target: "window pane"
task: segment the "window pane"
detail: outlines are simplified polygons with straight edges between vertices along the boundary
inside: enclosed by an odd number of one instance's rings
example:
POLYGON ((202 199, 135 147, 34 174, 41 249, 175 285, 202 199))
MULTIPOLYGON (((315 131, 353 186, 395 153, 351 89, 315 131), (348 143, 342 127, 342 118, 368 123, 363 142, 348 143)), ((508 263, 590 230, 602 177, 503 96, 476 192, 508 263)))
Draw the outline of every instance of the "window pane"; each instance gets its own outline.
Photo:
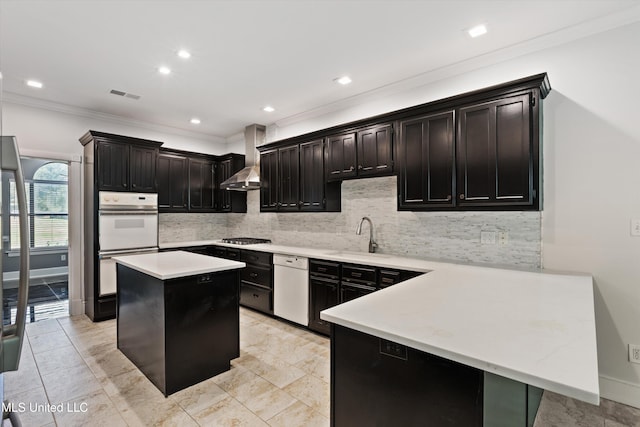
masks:
POLYGON ((63 163, 59 163, 51 162, 53 163, 48 163, 42 166, 34 173, 33 178, 35 180, 60 181, 68 181, 68 165, 63 163))
POLYGON ((36 214, 49 213, 64 214, 68 214, 67 184, 50 184, 38 182, 33 183, 34 195, 34 209, 36 214))
MULTIPOLYGON (((15 185, 15 181, 10 179, 10 214, 18 214, 18 206, 16 190, 15 185)), ((28 211, 30 210, 30 186, 33 185, 29 182, 25 183, 25 188, 28 211)))
POLYGON ((34 217, 34 241, 32 246, 35 248, 45 247, 68 246, 68 217, 65 215, 39 215, 34 217))
MULTIPOLYGON (((10 247, 12 250, 16 250, 20 248, 19 227, 19 221, 18 216, 11 215, 10 220, 10 247)), ((31 221, 31 216, 28 219, 30 227, 31 221)))

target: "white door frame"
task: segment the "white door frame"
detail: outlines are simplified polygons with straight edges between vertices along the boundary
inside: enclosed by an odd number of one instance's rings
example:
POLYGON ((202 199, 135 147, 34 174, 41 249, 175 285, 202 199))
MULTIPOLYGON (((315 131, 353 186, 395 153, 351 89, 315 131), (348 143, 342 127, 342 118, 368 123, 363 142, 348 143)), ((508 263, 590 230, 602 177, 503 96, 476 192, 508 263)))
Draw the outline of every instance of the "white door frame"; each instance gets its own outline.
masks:
POLYGON ((68 231, 69 235, 68 256, 69 313, 71 316, 84 314, 83 261, 82 263, 83 245, 82 231, 84 226, 83 207, 82 155, 67 155, 59 153, 26 149, 19 149, 20 156, 69 162, 68 191, 68 231))

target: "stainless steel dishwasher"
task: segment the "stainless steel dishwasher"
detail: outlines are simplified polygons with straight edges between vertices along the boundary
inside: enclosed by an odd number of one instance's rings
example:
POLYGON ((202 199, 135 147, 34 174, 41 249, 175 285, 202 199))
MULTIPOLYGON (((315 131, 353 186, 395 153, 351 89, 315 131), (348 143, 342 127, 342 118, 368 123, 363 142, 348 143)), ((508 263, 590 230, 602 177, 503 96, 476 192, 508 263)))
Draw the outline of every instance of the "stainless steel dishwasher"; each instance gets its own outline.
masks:
POLYGON ((291 321, 306 326, 308 325, 309 317, 308 313, 309 305, 308 264, 308 259, 304 257, 287 255, 274 254, 273 260, 274 266, 274 315, 291 321))

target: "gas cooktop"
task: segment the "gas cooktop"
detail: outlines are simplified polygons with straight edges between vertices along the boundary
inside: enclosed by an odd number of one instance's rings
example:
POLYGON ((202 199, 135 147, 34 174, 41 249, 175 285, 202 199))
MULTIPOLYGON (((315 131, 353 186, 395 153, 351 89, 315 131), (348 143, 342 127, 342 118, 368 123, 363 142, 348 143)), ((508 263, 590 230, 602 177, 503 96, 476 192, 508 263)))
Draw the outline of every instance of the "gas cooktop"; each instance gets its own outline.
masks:
POLYGON ((223 238, 221 242, 225 243, 241 245, 257 244, 264 243, 271 243, 270 239, 255 238, 245 237, 238 237, 234 238, 223 238))

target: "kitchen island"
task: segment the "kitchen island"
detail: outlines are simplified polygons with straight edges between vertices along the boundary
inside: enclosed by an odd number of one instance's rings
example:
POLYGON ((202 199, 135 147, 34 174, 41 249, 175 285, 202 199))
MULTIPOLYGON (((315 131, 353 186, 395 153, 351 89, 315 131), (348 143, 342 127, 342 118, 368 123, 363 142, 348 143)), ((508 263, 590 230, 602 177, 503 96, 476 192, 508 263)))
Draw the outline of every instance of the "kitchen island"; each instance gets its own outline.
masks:
POLYGON ((425 419, 439 426, 454 425, 479 426, 532 426, 543 388, 594 404, 599 404, 599 393, 592 277, 588 276, 538 273, 474 267, 452 266, 439 269, 389 288, 323 311, 320 317, 332 323, 331 368, 331 414, 333 427, 373 422, 423 426, 425 419))
POLYGON ((166 396, 230 369, 230 360, 239 356, 239 269, 245 267, 244 263, 180 251, 172 251, 139 255, 117 257, 117 346, 147 377, 166 396))

